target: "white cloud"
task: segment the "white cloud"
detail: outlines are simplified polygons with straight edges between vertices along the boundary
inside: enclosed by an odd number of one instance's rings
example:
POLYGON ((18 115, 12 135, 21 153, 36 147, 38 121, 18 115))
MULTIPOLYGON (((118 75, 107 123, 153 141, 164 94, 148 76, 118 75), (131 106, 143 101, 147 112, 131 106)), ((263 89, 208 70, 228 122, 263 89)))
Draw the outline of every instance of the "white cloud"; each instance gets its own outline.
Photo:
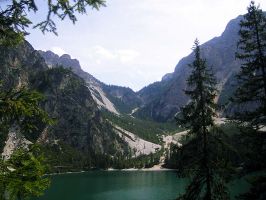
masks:
POLYGON ((132 61, 140 55, 140 53, 134 50, 128 49, 125 49, 121 50, 117 50, 116 53, 118 56, 119 60, 123 63, 127 63, 132 61))
MULTIPOLYGON (((136 90, 150 83, 160 79, 164 74, 174 71, 175 66, 182 57, 186 56, 190 53, 193 42, 196 37, 203 43, 208 40, 221 34, 229 20, 234 18, 246 12, 246 8, 249 4, 250 0, 165 0, 107 0, 107 7, 101 8, 99 12, 95 11, 88 12, 88 15, 80 16, 75 26, 68 20, 58 23, 58 37, 51 34, 44 35, 38 30, 34 29, 27 38, 33 45, 37 49, 51 49, 60 55, 66 52, 80 61, 82 67, 88 72, 94 75, 102 81, 111 84, 129 86, 136 90)), ((261 3, 261 8, 266 11, 266 3, 260 0, 256 3, 261 3)), ((45 7, 45 1, 42 1, 45 7)))
POLYGON ((97 45, 98 46, 93 47, 92 52, 92 54, 96 54, 95 55, 100 57, 101 58, 111 60, 116 58, 118 56, 116 55, 107 49, 101 46, 97 45))
POLYGON ((91 60, 97 64, 101 64, 105 62, 105 61, 109 61, 118 62, 124 64, 129 63, 137 58, 140 54, 138 51, 131 49, 124 49, 114 50, 110 50, 99 45, 96 45, 89 50, 89 56, 88 56, 91 60))
POLYGON ((65 52, 61 47, 54 46, 56 47, 51 47, 51 51, 55 53, 60 56, 64 54, 66 54, 66 50, 65 52))

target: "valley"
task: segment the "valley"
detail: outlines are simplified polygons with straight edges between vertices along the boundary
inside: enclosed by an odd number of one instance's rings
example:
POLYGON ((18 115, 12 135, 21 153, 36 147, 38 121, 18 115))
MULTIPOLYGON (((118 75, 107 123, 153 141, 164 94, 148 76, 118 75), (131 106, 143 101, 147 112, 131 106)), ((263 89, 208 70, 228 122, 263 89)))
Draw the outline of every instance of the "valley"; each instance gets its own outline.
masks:
MULTIPOLYGON (((11 49, 2 54, 2 63, 8 64, 18 68, 19 78, 12 81, 9 77, 13 76, 13 71, 2 71, 1 77, 5 77, 5 85, 16 85, 25 86, 36 89, 45 95, 45 100, 42 105, 52 117, 60 119, 54 127, 45 127, 35 136, 37 143, 43 143, 50 155, 52 149, 63 149, 60 161, 61 165, 72 165, 68 160, 70 156, 82 157, 81 167, 88 162, 95 168, 100 164, 94 158, 103 153, 105 159, 116 162, 120 159, 130 158, 135 159, 141 155, 150 160, 150 155, 156 152, 162 156, 169 151, 170 143, 177 144, 180 137, 174 134, 185 131, 177 127, 173 116, 179 112, 178 108, 186 104, 187 98, 182 89, 189 71, 186 64, 191 62, 192 54, 184 58, 177 64, 174 73, 165 75, 160 82, 153 83, 136 92, 129 88, 105 84, 83 70, 78 60, 66 54, 59 56, 51 51, 37 51, 32 48, 29 43, 25 43, 15 50, 11 49), (7 60, 8 55, 13 55, 13 60, 7 60), (17 64, 11 64, 15 58, 17 64), (22 67, 28 62, 28 68, 22 67), (90 155, 83 156, 89 152, 90 155)), ((224 89, 230 85, 229 81, 234 82, 233 76, 239 69, 239 63, 233 58, 236 47, 238 24, 242 17, 238 17, 229 22, 223 34, 202 45, 203 54, 213 68, 219 83, 219 95, 217 101, 226 104, 229 98, 224 89)), ((221 116, 227 115, 227 108, 219 111, 221 116)), ((74 161, 75 166, 71 169, 82 170, 74 161)), ((159 156, 158 162, 165 159, 159 156)), ((5 150, 11 143, 7 142, 5 150)), ((51 164, 57 166, 58 162, 51 164)), ((3 154, 8 154, 6 149, 3 154)))
POLYGON ((160 2, 161 7, 148 6, 144 3, 131 3, 137 7, 126 5, 120 2, 125 7, 119 7, 116 1, 111 9, 118 9, 114 16, 119 16, 119 26, 107 19, 111 11, 105 10, 99 15, 89 15, 93 21, 85 21, 82 16, 79 33, 75 35, 64 20, 68 19, 75 25, 79 16, 87 13, 87 6, 96 11, 110 5, 105 0, 85 1, 47 1, 47 16, 44 21, 36 23, 38 9, 43 3, 32 1, 13 1, 0 3, 0 190, 0 200, 52 199, 96 199, 163 200, 167 199, 186 200, 227 200, 232 199, 251 200, 264 199, 266 188, 265 163, 266 149, 266 15, 255 2, 251 1, 246 14, 237 16, 229 21, 220 35, 205 41, 202 45, 196 37, 192 50, 177 62, 172 72, 165 72, 174 54, 181 55, 186 37, 193 33, 188 27, 194 23, 188 21, 185 26, 171 27, 167 22, 175 16, 167 13, 174 11, 168 7, 166 14, 161 12, 165 9, 160 2), (30 28, 40 28, 42 33, 55 33, 46 41, 38 41, 26 31, 30 28), (125 20, 133 16, 134 20, 141 13, 148 17, 140 24, 125 20), (58 30, 66 34, 60 39, 61 47, 54 38, 57 34, 57 19, 61 23, 58 30), (137 90, 132 90, 140 85, 140 77, 143 81, 158 80, 137 90), (170 39, 175 30, 184 35, 177 40, 170 39), (175 46, 171 44, 179 40, 180 50, 175 46), (134 10, 132 14, 120 11, 125 9, 134 10), (162 21, 155 20, 158 13, 162 21), (155 69, 164 65, 165 69, 155 69), (97 69, 102 69, 103 77, 97 69), (164 76, 157 77, 163 71, 164 76), (91 30, 86 29, 90 23, 91 30), (124 26, 129 27, 125 33, 124 26), (145 20, 150 21, 148 27, 145 20), (87 30, 84 36, 83 28, 87 30), (32 14, 36 19, 31 20, 32 14))

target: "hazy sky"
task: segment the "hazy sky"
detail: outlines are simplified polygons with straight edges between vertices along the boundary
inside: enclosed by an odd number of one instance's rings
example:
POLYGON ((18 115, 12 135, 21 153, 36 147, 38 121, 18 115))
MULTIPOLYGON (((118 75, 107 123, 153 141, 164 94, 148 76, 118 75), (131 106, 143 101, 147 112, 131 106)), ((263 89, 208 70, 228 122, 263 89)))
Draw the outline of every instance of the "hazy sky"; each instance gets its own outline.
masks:
MULTIPOLYGON (((135 90, 138 90, 147 85, 155 81, 161 80, 162 76, 167 73, 173 72, 176 65, 181 58, 187 55, 191 52, 191 48, 196 37, 203 43, 222 33, 227 23, 232 19, 246 12, 246 8, 249 4, 251 0, 107 0, 107 7, 100 8, 100 11, 93 10, 88 12, 88 15, 78 16, 78 22, 74 25, 69 21, 57 23, 59 37, 49 33, 44 35, 39 31, 33 29, 27 39, 36 49, 51 50, 60 55, 66 53, 79 60, 83 69, 105 83, 123 86, 127 86, 135 90)), ((33 15, 36 21, 45 17, 45 12, 36 15, 33 15)), ((261 8, 266 11, 266 3, 261 1, 261 8)), ((43 3, 47 0, 37 0, 43 3)))

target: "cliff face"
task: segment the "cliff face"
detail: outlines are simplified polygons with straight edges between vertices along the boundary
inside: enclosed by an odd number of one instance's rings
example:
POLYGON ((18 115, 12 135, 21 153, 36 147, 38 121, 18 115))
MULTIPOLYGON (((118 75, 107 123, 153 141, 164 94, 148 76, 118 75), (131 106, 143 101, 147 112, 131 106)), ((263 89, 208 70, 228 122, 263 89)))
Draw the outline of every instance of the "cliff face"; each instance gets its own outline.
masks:
POLYGON ((84 81, 70 71, 62 68, 52 68, 38 75, 32 82, 33 87, 45 95, 45 99, 42 105, 45 109, 53 118, 57 119, 56 125, 50 128, 49 129, 50 138, 58 139, 85 153, 94 152, 98 154, 114 154, 117 150, 122 152, 121 144, 117 142, 119 140, 113 132, 111 127, 102 117, 91 95, 91 94, 84 81))
MULTIPOLYGON (((103 119, 89 89, 84 81, 70 70, 61 68, 53 68, 49 69, 39 52, 33 49, 27 41, 15 48, 0 47, 0 59, 1 67, 0 76, 6 89, 13 87, 25 87, 36 90, 44 94, 45 99, 40 105, 48 112, 51 117, 56 119, 56 124, 50 127, 45 127, 36 132, 34 138, 39 142, 46 145, 51 145, 62 144, 70 148, 74 151, 84 155, 111 155, 122 154, 126 152, 128 148, 126 144, 122 141, 112 129, 110 124, 103 119)), ((74 64, 79 61, 71 63, 74 64)))
POLYGON ((0 46, 0 65, 1 63, 0 77, 2 82, 5 87, 4 88, 8 90, 9 88, 14 86, 19 87, 28 86, 30 82, 31 77, 35 76, 42 71, 47 70, 48 68, 45 62, 39 54, 37 50, 36 52, 29 43, 25 41, 20 45, 14 48, 9 48, 0 46))
POLYGON ((65 54, 61 56, 59 56, 54 53, 50 51, 39 51, 39 52, 45 60, 48 66, 54 68, 60 66, 64 68, 71 69, 75 74, 84 79, 86 83, 92 94, 93 98, 97 104, 99 108, 105 109, 116 114, 123 113, 131 113, 132 110, 142 104, 142 102, 140 98, 134 91, 129 88, 111 85, 107 85, 95 78, 90 74, 82 70, 78 60, 72 59, 70 55, 65 54))
MULTIPOLYGON (((145 103, 143 107, 136 112, 135 115, 146 118, 151 118, 158 121, 164 121, 173 120, 174 116, 179 110, 180 106, 184 106, 187 102, 188 98, 183 91, 186 87, 186 80, 190 72, 189 64, 193 62, 193 55, 192 53, 181 60, 176 66, 175 71, 171 74, 167 74, 167 76, 163 78, 161 82, 154 83, 144 88, 137 93, 142 98, 145 103)), ((219 92, 218 97, 218 102, 225 103, 233 92, 234 88, 232 85, 235 80, 234 75, 240 70, 240 61, 235 59, 235 55, 238 38, 239 23, 242 17, 240 16, 229 22, 225 30, 220 37, 217 37, 201 45, 202 56, 206 59, 209 67, 211 67, 217 79, 219 92)))

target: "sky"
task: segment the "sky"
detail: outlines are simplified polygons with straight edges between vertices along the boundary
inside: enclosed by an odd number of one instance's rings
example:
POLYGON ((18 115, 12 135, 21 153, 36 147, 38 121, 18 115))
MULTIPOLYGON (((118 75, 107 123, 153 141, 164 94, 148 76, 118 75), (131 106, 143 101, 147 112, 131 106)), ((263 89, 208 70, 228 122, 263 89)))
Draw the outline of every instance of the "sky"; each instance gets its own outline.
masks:
MULTIPOLYGON (((156 81, 160 81, 165 74, 173 72, 178 61, 189 54, 195 38, 197 38, 203 43, 213 38, 221 35, 225 28, 227 23, 241 14, 245 14, 250 0, 140 0, 107 0, 106 7, 102 7, 99 11, 89 9, 87 15, 78 15, 78 20, 74 25, 68 20, 60 21, 56 19, 58 36, 49 33, 44 35, 38 30, 30 30, 30 35, 25 38, 32 44, 35 49, 42 50, 51 50, 57 54, 61 55, 66 53, 79 60, 83 70, 91 74, 104 83, 109 84, 129 87, 136 91, 156 81)), ((37 22, 45 18, 45 10, 44 8, 46 0, 38 0, 40 12, 30 15, 33 21, 37 22)), ((261 3, 260 7, 265 11, 266 9, 266 3, 257 1, 256 3, 261 3)))

